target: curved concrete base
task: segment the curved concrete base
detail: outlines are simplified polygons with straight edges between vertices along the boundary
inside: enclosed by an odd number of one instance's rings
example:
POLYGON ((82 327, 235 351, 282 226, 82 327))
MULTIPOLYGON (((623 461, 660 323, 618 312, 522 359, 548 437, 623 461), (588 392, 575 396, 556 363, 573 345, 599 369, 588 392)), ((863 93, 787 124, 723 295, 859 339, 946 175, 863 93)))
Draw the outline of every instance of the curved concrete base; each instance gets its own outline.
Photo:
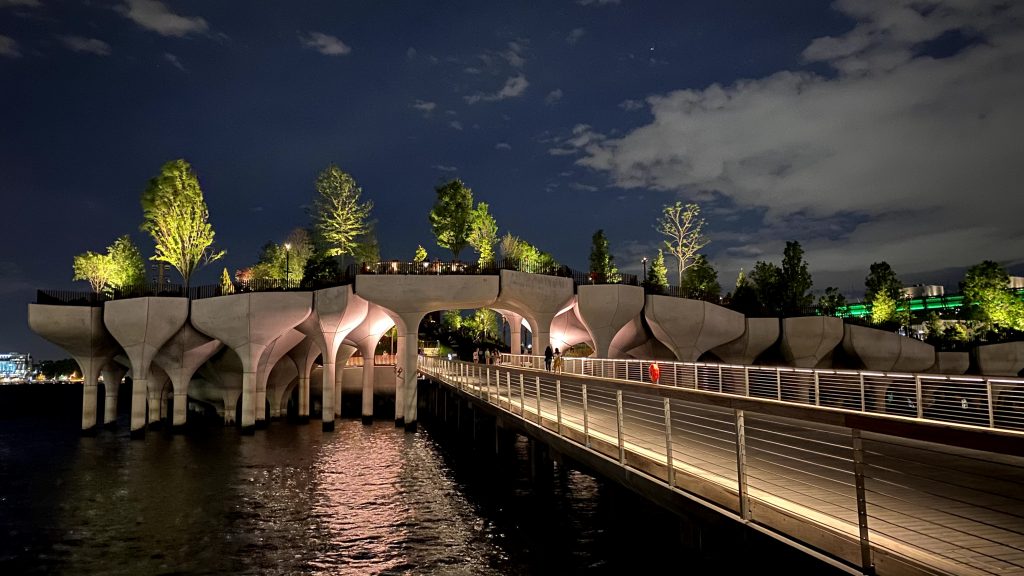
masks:
POLYGON ((577 299, 574 310, 581 323, 589 333, 596 357, 603 358, 609 357, 609 348, 613 340, 622 329, 642 312, 645 300, 643 288, 634 286, 618 285, 582 285, 577 288, 577 299))
POLYGON ((644 314, 651 329, 657 339, 676 355, 677 360, 687 362, 696 361, 706 351, 739 338, 744 333, 745 327, 744 316, 737 312, 704 301, 653 295, 647 296, 644 314))
POLYGON ((941 374, 954 375, 961 375, 966 373, 970 366, 970 356, 969 352, 962 352, 940 351, 936 353, 935 362, 928 372, 941 374))
POLYGON ((844 351, 852 357, 859 359, 865 369, 876 371, 921 372, 935 365, 935 348, 929 344, 891 332, 845 323, 842 345, 844 351))
POLYGON ((754 360, 778 340, 780 329, 779 318, 746 318, 744 335, 730 342, 716 347, 710 350, 724 363, 748 365, 753 364, 754 360))
POLYGON ((979 346, 974 349, 974 355, 980 374, 988 376, 1007 376, 1016 377, 1024 367, 1024 342, 1007 342, 1002 343, 979 346))
POLYGON ((781 334, 780 347, 784 358, 789 365, 802 368, 824 367, 834 348, 842 341, 844 333, 844 324, 840 318, 819 316, 783 318, 781 322, 781 334))

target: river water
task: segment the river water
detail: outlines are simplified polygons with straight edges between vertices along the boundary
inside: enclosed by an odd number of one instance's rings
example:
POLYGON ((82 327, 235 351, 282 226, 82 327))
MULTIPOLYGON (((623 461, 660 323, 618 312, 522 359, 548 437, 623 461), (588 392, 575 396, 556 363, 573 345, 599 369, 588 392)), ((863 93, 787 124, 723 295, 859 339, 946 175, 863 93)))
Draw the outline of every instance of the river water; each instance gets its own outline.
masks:
POLYGON ((269 429, 246 437, 233 428, 203 426, 181 436, 149 431, 143 440, 129 440, 124 417, 118 429, 82 438, 71 409, 58 416, 8 414, 0 420, 0 574, 551 574, 613 574, 654 572, 669 562, 670 573, 704 573, 717 567, 740 568, 742 556, 724 546, 713 552, 682 549, 679 520, 618 488, 579 472, 557 468, 547 483, 530 478, 526 441, 518 441, 502 454, 456 439, 442 430, 423 427, 411 434, 382 419, 367 427, 353 419, 340 420, 334 433, 322 433, 318 420, 305 425, 274 422, 269 429))

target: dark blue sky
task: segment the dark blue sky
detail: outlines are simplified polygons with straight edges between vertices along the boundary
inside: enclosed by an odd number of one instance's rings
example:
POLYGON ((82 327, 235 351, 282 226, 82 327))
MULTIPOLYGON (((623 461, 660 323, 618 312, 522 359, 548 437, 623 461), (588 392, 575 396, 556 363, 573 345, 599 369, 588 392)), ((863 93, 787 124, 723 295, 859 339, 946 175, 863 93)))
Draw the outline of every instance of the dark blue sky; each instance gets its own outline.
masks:
POLYGON ((72 288, 71 257, 85 250, 101 251, 121 234, 131 233, 148 257, 153 243, 139 231, 139 194, 164 161, 184 156, 199 174, 224 261, 200 272, 197 283, 213 282, 223 265, 232 270, 254 263, 260 246, 308 223, 304 207, 312 199, 314 175, 332 161, 354 176, 372 201, 383 258, 410 258, 418 243, 443 260, 449 256, 434 245, 427 219, 437 183, 458 175, 490 206, 502 233, 510 231, 584 270, 594 230, 605 229, 621 269, 639 272, 641 256, 655 253, 659 239, 652 226, 664 203, 700 201, 712 241, 707 250, 727 291, 740 267, 749 269, 757 259, 779 260, 786 239, 804 244, 818 291, 831 284, 855 296, 871 261, 887 260, 904 276, 923 282, 943 271, 993 258, 1013 266, 1024 257, 1019 134, 1024 130, 1024 48, 1021 9, 994 1, 954 9, 941 2, 643 2, 639 0, 525 3, 497 2, 265 2, 0 0, 0 183, 7 221, 0 259, 0 348, 57 357, 61 354, 26 329, 25 308, 37 288, 72 288))

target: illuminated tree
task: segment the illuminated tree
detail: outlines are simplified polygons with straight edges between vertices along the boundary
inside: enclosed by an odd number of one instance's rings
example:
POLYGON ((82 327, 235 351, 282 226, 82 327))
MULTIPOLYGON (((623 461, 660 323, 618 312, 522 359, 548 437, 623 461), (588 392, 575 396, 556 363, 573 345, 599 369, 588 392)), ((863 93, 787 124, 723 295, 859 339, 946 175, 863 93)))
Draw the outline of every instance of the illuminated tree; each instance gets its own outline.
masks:
POLYGON ((483 267, 494 262, 494 246, 497 241, 498 227, 494 218, 489 212, 489 205, 481 201, 471 213, 470 218, 470 231, 467 239, 469 243, 479 254, 479 265, 483 267))
POLYGON ((163 164, 159 175, 151 180, 141 199, 144 217, 141 229, 150 233, 155 243, 155 254, 150 260, 165 262, 176 268, 181 275, 186 289, 192 275, 197 268, 221 258, 225 252, 213 250, 214 232, 208 221, 208 210, 196 174, 185 160, 179 159, 163 164))
POLYGON ((473 316, 467 319, 463 320, 462 325, 468 329, 470 333, 476 341, 482 341, 496 338, 499 330, 498 325, 497 315, 494 311, 484 308, 476 310, 473 316))
POLYGON ((331 164, 317 176, 315 184, 316 194, 311 212, 315 231, 324 246, 324 253, 328 256, 341 256, 355 254, 358 249, 358 239, 369 232, 369 225, 367 219, 373 207, 372 201, 361 202, 362 190, 351 176, 340 169, 335 164, 331 164))
POLYGON ((1024 305, 1009 287, 1009 275, 1002 266, 992 261, 985 261, 967 269, 961 288, 965 301, 969 303, 977 319, 998 328, 1011 328, 1017 330, 1024 330, 1024 305))
POLYGON ((145 265, 140 251, 132 241, 129 235, 120 236, 106 251, 110 260, 111 272, 107 289, 124 289, 134 286, 142 286, 145 282, 145 265))
POLYGON ((668 292, 669 284, 667 278, 667 268, 665 264, 663 249, 659 249, 657 257, 652 262, 647 274, 646 284, 651 292, 657 294, 664 294, 668 292))
POLYGON ((269 242, 262 247, 258 263, 251 268, 251 279, 260 279, 287 280, 290 287, 298 286, 301 282, 306 263, 313 254, 314 248, 310 235, 305 229, 297 228, 290 233, 283 243, 269 242))
POLYGON ((506 233, 499 245, 502 257, 514 266, 516 270, 533 273, 550 273, 560 266, 550 254, 540 250, 534 246, 510 233, 506 233))
POLYGON ((824 294, 819 298, 818 307, 822 315, 829 316, 837 316, 840 309, 847 307, 847 300, 837 287, 827 287, 824 294))
POLYGON ((602 230, 598 229, 592 237, 592 246, 590 254, 590 275, 594 283, 600 284, 609 283, 613 284, 621 281, 621 277, 617 268, 614 263, 614 258, 610 252, 609 247, 609 243, 602 230))
POLYGON ((427 259, 428 253, 422 245, 418 245, 414 255, 413 262, 419 263, 423 262, 427 259))
POLYGON ((733 291, 726 295, 730 307, 735 310, 749 316, 763 312, 762 308, 759 304, 756 292, 750 280, 749 281, 742 269, 740 269, 733 291))
POLYGON ((461 251, 467 245, 472 225, 473 199, 472 191, 460 179, 454 179, 435 188, 437 198, 434 205, 429 214, 430 223, 439 247, 450 249, 457 260, 461 251))
POLYGON ((896 274, 888 263, 883 261, 870 264, 869 275, 865 277, 865 301, 871 302, 878 293, 883 292, 887 293, 891 299, 895 300, 900 298, 902 284, 896 274))
POLYGON ((73 257, 73 280, 84 280, 88 281, 94 293, 100 293, 105 289, 109 282, 112 275, 112 268, 111 261, 108 255, 88 251, 73 257))
POLYGON ((698 205, 693 203, 685 205, 677 201, 674 205, 667 205, 663 207, 663 212, 656 224, 655 229, 669 238, 663 242, 666 250, 677 258, 677 281, 681 291, 683 284, 683 275, 686 268, 690 266, 698 252, 710 242, 703 234, 704 219, 700 217, 700 209, 698 205))
POLYGON ((722 290, 718 282, 717 271, 713 268, 704 255, 698 255, 692 264, 687 268, 683 278, 683 288, 682 293, 689 298, 703 300, 711 302, 718 302, 722 290))
POLYGON ((229 274, 227 268, 225 267, 222 272, 220 283, 221 295, 226 295, 233 294, 235 290, 229 274))

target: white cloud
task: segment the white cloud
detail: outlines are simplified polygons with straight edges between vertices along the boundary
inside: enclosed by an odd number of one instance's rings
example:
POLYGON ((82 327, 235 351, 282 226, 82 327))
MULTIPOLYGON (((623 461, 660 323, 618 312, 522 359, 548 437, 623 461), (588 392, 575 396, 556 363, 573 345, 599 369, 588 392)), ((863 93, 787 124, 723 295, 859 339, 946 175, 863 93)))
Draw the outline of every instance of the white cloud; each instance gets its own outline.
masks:
POLYGON ((596 186, 574 182, 569 184, 569 188, 579 191, 590 192, 594 192, 600 189, 596 186))
POLYGON ((105 42, 98 39, 75 36, 61 36, 60 38, 67 48, 75 52, 84 52, 102 56, 108 56, 111 52, 111 47, 105 42))
POLYGON ((498 142, 495 146, 496 151, 497 150, 503 150, 508 151, 512 149, 511 145, 505 142, 498 142))
POLYGON ((464 130, 463 129, 463 126, 461 122, 456 120, 449 122, 449 126, 453 129, 460 131, 464 130))
POLYGON ((164 53, 163 56, 166 61, 179 70, 183 72, 188 72, 184 65, 182 64, 177 56, 171 53, 164 53))
POLYGON ((409 47, 406 52, 406 57, 411 60, 415 58, 417 55, 417 50, 413 47, 409 47))
POLYGON ((529 85, 525 75, 520 75, 508 78, 503 88, 497 92, 493 93, 479 93, 465 97, 466 102, 470 104, 474 104, 481 101, 498 101, 521 96, 526 90, 529 85))
POLYGON ((436 103, 431 101, 425 101, 418 99, 412 104, 413 108, 422 112, 423 112, 425 117, 430 116, 436 107, 436 103))
POLYGON ((783 239, 800 240, 813 270, 864 271, 872 261, 886 260, 903 273, 973 264, 984 259, 1009 260, 1024 254, 1024 197, 1020 190, 1024 169, 1018 150, 1024 119, 1024 7, 993 0, 966 7, 954 2, 924 4, 914 1, 840 0, 835 7, 860 23, 846 35, 813 41, 803 54, 808 60, 828 62, 840 73, 834 77, 785 70, 767 77, 696 90, 682 90, 648 98, 653 120, 619 137, 610 138, 583 124, 548 152, 553 155, 580 154, 577 163, 608 174, 616 186, 660 190, 691 198, 701 195, 707 202, 762 219, 751 239, 729 246, 727 266, 749 268, 751 250, 778 256, 783 239), (920 53, 922 44, 954 30, 979 40, 955 54, 941 59, 920 53))
POLYGON ((526 41, 514 41, 508 43, 506 51, 501 52, 501 56, 507 61, 510 66, 517 69, 521 69, 525 65, 526 59, 522 55, 525 49, 526 41))
POLYGON ((463 71, 468 74, 479 74, 482 72, 480 68, 474 67, 467 67, 463 69, 463 71))
POLYGON ((312 31, 304 36, 300 34, 299 38, 304 47, 313 49, 324 55, 334 56, 345 55, 351 53, 351 48, 338 38, 332 35, 312 31))
POLYGON ((117 8, 121 13, 142 27, 166 36, 182 37, 194 33, 205 33, 209 27, 207 22, 202 17, 192 17, 180 16, 171 12, 163 3, 157 0, 126 0, 126 4, 117 8))
POLYGON ((631 99, 627 99, 620 103, 618 106, 626 111, 634 111, 642 109, 645 107, 643 101, 631 99))
POLYGON ((566 38, 566 42, 571 46, 576 45, 581 38, 585 35, 585 28, 574 28, 570 32, 566 38))
POLYGON ((433 167, 438 170, 444 172, 456 172, 458 169, 454 166, 450 166, 439 164, 435 164, 433 167))
POLYGON ((545 98, 545 104, 552 105, 558 101, 563 97, 563 93, 561 89, 555 89, 548 93, 545 98))
POLYGON ((0 56, 11 58, 17 58, 22 56, 18 46, 18 42, 14 39, 0 34, 0 56))

